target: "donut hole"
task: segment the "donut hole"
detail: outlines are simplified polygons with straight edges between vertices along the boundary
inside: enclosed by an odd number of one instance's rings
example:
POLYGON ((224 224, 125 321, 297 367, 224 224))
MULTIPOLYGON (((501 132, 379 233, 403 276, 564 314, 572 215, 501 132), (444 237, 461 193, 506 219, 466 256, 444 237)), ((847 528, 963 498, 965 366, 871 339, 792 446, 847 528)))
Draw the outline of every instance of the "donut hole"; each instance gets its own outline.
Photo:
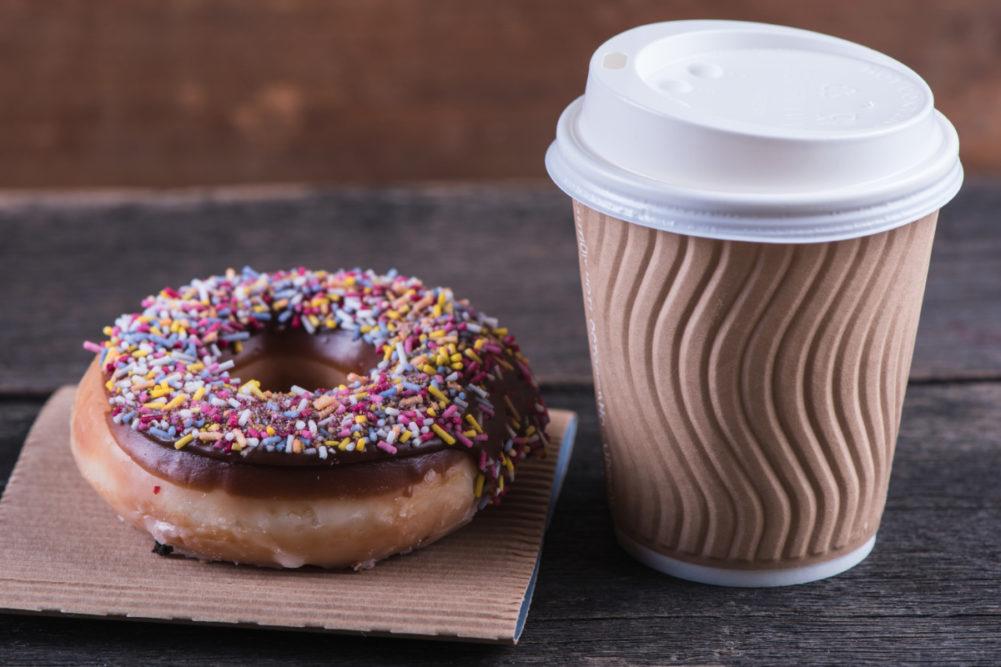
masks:
POLYGON ((347 383, 347 372, 337 367, 304 357, 286 355, 279 357, 271 357, 250 362, 236 369, 237 376, 243 381, 254 379, 260 381, 261 389, 279 392, 288 392, 293 385, 312 390, 319 388, 331 388, 347 383))
POLYGON ((308 389, 329 388, 348 383, 349 373, 367 375, 380 359, 376 349, 345 332, 312 335, 300 329, 279 331, 267 330, 254 336, 247 341, 240 353, 233 357, 235 364, 232 374, 245 382, 252 379, 258 380, 264 390, 287 392, 294 385, 308 389))

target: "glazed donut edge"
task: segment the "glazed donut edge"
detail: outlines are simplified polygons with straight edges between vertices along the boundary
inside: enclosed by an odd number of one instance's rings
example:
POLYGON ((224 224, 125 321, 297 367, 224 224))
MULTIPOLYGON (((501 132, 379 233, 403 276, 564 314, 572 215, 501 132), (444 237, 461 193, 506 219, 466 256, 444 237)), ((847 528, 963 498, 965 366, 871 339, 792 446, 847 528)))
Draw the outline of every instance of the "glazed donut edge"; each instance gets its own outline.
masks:
POLYGON ((418 279, 357 269, 332 273, 301 268, 268 274, 245 267, 145 298, 142 312, 122 315, 105 332, 104 344, 84 343, 97 356, 80 385, 72 419, 71 447, 81 474, 124 520, 178 553, 204 559, 276 567, 367 567, 386 557, 424 546, 468 523, 480 509, 500 502, 515 480, 516 466, 531 455, 545 456, 548 414, 527 360, 509 331, 444 288, 425 287, 418 279), (264 358, 278 339, 311 357, 355 369, 336 385, 311 377, 321 388, 312 390, 272 378, 273 386, 242 375, 247 359, 271 359, 298 381, 286 354, 264 358), (358 365, 365 356, 356 345, 372 346, 374 366, 358 365), (298 329, 309 337, 288 337, 298 329))
POLYGON ((80 473, 123 521, 151 535, 157 542, 171 546, 176 553, 210 561, 222 561, 276 568, 295 568, 308 565, 330 568, 366 568, 389 556, 426 546, 471 521, 478 505, 473 490, 477 470, 471 458, 458 452, 444 471, 429 471, 419 483, 381 493, 358 497, 282 499, 236 497, 222 489, 202 490, 189 488, 154 475, 133 461, 117 444, 107 423, 108 408, 97 363, 89 368, 79 386, 71 418, 71 449, 80 473))

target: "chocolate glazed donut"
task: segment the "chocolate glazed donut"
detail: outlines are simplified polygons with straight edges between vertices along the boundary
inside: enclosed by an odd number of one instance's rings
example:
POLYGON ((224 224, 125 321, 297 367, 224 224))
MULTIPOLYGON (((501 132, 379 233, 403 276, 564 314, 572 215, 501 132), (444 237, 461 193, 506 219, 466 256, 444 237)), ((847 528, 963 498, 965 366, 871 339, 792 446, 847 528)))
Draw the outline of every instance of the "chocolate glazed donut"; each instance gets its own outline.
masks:
POLYGON ((100 355, 81 381, 72 420, 72 449, 82 474, 124 520, 150 533, 165 549, 200 558, 270 566, 365 567, 384 557, 426 545, 470 521, 478 509, 498 501, 512 485, 516 464, 544 446, 545 409, 526 363, 508 333, 443 290, 427 290, 419 281, 358 271, 333 273, 297 271, 261 275, 248 270, 233 272, 146 299, 143 313, 119 318, 104 345, 85 345, 100 355), (379 322, 387 335, 371 335, 375 325, 358 322, 379 322), (356 317, 377 310, 379 317, 356 317), (301 386, 337 389, 308 391, 301 386))

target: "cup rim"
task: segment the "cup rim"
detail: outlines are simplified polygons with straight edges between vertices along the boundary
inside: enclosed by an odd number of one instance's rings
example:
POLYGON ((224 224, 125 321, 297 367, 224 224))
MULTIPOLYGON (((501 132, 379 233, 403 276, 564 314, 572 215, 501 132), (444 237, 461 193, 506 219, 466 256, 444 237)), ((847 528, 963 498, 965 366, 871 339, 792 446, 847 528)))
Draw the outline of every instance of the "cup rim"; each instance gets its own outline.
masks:
POLYGON ((590 57, 586 91, 562 112, 546 159, 546 168, 555 184, 580 203, 620 219, 657 229, 719 239, 785 243, 822 242, 867 236, 907 224, 941 208, 959 191, 963 178, 958 135, 949 120, 934 108, 934 94, 919 74, 887 55, 845 39, 792 27, 740 21, 693 20, 660 22, 636 27, 609 38, 590 57))
POLYGON ((558 120, 557 137, 546 151, 545 162, 550 179, 567 195, 590 208, 622 220, 658 230, 714 239, 771 243, 816 243, 849 239, 881 233, 918 220, 939 209, 957 194, 965 177, 958 155, 958 137, 952 124, 939 112, 935 112, 947 145, 935 161, 924 166, 906 179, 898 177, 876 184, 866 192, 856 188, 815 193, 779 194, 746 192, 724 193, 668 184, 641 176, 608 162, 589 149, 574 128, 583 100, 582 96, 569 105, 558 120))

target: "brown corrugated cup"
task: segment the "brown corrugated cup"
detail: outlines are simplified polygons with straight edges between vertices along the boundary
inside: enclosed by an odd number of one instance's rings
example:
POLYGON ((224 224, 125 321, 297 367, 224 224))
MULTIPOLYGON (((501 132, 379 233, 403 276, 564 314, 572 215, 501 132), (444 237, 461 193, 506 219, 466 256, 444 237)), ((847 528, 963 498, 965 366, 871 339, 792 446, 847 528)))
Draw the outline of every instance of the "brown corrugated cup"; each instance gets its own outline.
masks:
POLYGON ((631 554, 654 568, 691 580, 723 585, 762 586, 795 584, 831 576, 860 563, 872 548, 882 516, 939 208, 955 194, 962 180, 955 131, 934 109, 930 91, 918 76, 896 61, 848 42, 798 30, 744 23, 701 21, 648 25, 612 38, 593 56, 586 95, 565 111, 546 164, 556 183, 572 197, 597 408, 603 436, 609 500, 619 541, 631 554))

